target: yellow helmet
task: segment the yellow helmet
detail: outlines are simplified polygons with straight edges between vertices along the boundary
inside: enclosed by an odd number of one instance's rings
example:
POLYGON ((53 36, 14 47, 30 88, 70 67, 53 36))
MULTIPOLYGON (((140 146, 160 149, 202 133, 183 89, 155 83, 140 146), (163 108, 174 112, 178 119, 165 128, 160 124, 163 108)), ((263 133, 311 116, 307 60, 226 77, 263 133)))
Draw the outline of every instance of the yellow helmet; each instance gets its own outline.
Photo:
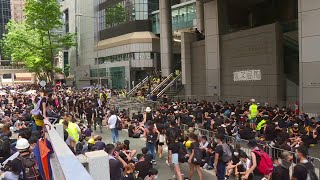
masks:
POLYGON ((185 144, 186 148, 191 148, 191 145, 192 143, 189 139, 188 142, 187 140, 185 144))
POLYGON ((90 138, 88 141, 89 144, 95 144, 95 142, 93 138, 90 138))

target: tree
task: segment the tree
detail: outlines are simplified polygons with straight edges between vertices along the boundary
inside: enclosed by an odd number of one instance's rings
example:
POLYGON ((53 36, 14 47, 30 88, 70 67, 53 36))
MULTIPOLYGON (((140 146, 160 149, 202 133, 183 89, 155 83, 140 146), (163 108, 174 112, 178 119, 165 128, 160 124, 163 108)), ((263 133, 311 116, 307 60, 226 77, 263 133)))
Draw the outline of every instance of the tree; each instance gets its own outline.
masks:
POLYGON ((127 21, 128 11, 127 13, 126 7, 125 9, 121 3, 119 3, 114 6, 106 8, 106 14, 105 16, 106 20, 106 24, 107 28, 109 28, 115 26, 119 24, 121 24, 127 21))
POLYGON ((55 0, 26 0, 26 5, 25 9, 26 17, 26 21, 21 23, 11 21, 6 26, 8 33, 4 35, 2 42, 6 54, 11 56, 14 61, 22 62, 28 71, 36 73, 39 79, 45 80, 51 83, 54 79, 54 73, 60 73, 62 70, 54 66, 54 60, 59 51, 76 45, 76 41, 75 34, 68 33, 64 34, 59 33, 59 29, 63 29, 62 14, 59 3, 55 0))

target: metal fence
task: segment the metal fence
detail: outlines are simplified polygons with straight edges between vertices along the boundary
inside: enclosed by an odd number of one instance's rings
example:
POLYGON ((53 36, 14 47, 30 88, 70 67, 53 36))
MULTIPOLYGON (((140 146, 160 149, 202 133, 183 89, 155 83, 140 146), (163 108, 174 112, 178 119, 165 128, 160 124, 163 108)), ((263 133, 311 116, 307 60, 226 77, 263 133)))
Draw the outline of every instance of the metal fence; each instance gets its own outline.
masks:
MULTIPOLYGON (((242 150, 249 156, 251 153, 251 148, 248 147, 248 140, 246 140, 238 138, 231 136, 226 136, 225 142, 229 144, 234 147, 238 144, 239 144, 242 150)), ((260 148, 262 148, 271 158, 280 159, 281 157, 282 152, 287 151, 287 152, 289 151, 283 149, 277 148, 273 146, 270 144, 259 144, 260 148)), ((215 137, 215 133, 212 131, 195 127, 195 132, 199 131, 197 132, 199 136, 206 136, 211 142, 213 141, 215 137)), ((314 164, 315 168, 315 172, 319 178, 320 176, 320 158, 312 157, 313 156, 308 156, 309 161, 310 161, 314 164)), ((289 169, 292 174, 294 166, 294 165, 298 163, 296 158, 295 157, 295 152, 288 152, 291 153, 294 158, 294 162, 290 169, 289 169)), ((189 132, 189 128, 188 125, 182 124, 180 125, 181 129, 185 132, 189 132)))
POLYGON ((274 106, 274 105, 290 107, 294 108, 296 106, 294 106, 297 100, 289 100, 285 101, 277 99, 272 98, 258 97, 247 97, 241 96, 243 97, 235 96, 231 96, 225 97, 221 96, 217 96, 197 95, 180 95, 182 96, 177 96, 171 97, 172 101, 191 100, 199 100, 197 101, 205 100, 211 102, 217 102, 221 101, 223 102, 227 101, 229 103, 237 103, 237 101, 240 101, 242 103, 246 102, 250 102, 250 99, 254 98, 256 101, 256 102, 262 104, 260 105, 265 105, 265 103, 268 103, 268 105, 274 106))

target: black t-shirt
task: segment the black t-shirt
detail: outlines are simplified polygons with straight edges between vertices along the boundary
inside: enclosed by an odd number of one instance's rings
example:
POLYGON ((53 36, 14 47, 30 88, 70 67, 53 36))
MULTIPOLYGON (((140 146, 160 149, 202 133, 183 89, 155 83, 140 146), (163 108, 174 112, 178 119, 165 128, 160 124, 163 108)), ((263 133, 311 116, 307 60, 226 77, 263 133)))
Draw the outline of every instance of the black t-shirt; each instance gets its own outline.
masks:
POLYGON ((220 162, 224 162, 221 160, 223 153, 223 149, 222 145, 217 145, 215 149, 215 153, 219 154, 219 158, 218 161, 220 162))
POLYGON ((169 127, 166 131, 166 135, 168 138, 168 144, 170 144, 176 140, 173 138, 177 138, 180 137, 182 133, 181 134, 181 130, 175 127, 169 127), (178 137, 173 137, 171 136, 175 136, 174 135, 178 137))
MULTIPOLYGON (((306 168, 298 164, 294 167, 294 168, 293 172, 292 177, 296 178, 298 180, 306 180, 308 175, 308 172, 306 168)), ((309 162, 303 164, 307 167, 311 166, 313 167, 311 163, 309 162)))
POLYGON ((274 169, 272 175, 272 180, 290 180, 289 169, 287 169, 283 167, 280 165, 275 168, 274 169))
POLYGON ((127 174, 129 175, 124 175, 122 180, 134 180, 135 179, 133 174, 127 174))
POLYGON ((180 147, 179 142, 175 142, 170 144, 169 143, 168 149, 172 151, 172 154, 179 153, 179 145, 180 147))
POLYGON ((139 171, 138 177, 140 177, 144 179, 148 174, 149 169, 152 167, 150 162, 144 161, 142 161, 135 164, 135 170, 138 171, 139 171))
POLYGON ((114 159, 110 159, 109 161, 110 175, 110 180, 117 180, 121 179, 122 175, 121 174, 121 168, 123 168, 123 167, 122 163, 118 160, 114 159))

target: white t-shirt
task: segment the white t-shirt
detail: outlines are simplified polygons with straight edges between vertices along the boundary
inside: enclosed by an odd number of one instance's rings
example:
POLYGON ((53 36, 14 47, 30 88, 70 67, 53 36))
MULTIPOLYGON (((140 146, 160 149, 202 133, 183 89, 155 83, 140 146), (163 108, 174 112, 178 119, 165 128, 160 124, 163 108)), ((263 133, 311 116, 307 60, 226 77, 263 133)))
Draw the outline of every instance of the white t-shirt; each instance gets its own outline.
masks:
POLYGON ((243 165, 246 170, 250 169, 251 164, 251 160, 247 158, 245 163, 241 161, 240 160, 239 165, 243 165))
POLYGON ((119 118, 115 115, 111 115, 108 120, 109 127, 110 129, 114 129, 116 125, 116 123, 118 119, 119 118))

